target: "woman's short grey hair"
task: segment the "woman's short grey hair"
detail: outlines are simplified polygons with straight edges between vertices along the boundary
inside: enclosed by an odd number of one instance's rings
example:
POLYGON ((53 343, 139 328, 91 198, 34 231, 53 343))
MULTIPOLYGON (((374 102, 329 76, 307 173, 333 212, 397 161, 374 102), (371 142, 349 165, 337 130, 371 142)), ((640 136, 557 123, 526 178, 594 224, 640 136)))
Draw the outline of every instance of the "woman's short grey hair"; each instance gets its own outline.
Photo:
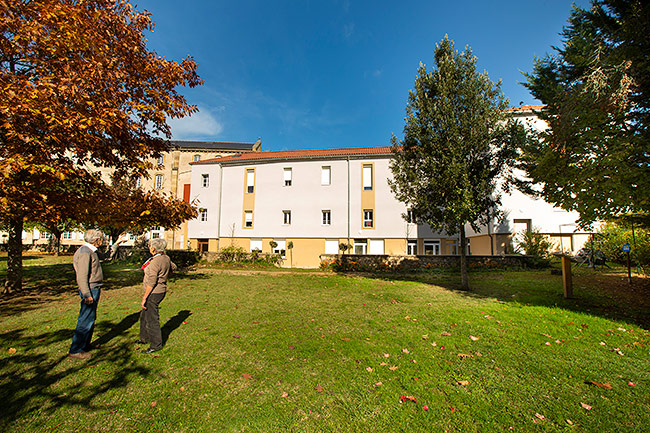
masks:
POLYGON ((165 252, 166 247, 167 243, 164 239, 160 238, 156 238, 158 239, 151 239, 149 243, 150 248, 153 249, 154 253, 160 253, 165 252))
POLYGON ((101 231, 93 229, 92 229, 85 231, 84 237, 84 241, 90 244, 92 244, 99 239, 104 238, 104 234, 101 231))

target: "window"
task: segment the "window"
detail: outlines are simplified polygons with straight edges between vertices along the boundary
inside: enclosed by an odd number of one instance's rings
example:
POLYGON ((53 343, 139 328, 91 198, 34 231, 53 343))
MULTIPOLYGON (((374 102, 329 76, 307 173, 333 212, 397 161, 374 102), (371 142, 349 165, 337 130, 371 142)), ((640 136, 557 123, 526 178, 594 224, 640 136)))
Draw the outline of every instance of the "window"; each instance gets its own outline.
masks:
POLYGON ((209 174, 202 174, 202 187, 208 187, 209 185, 209 174))
POLYGON ((155 177, 155 189, 162 189, 163 185, 163 175, 161 174, 157 174, 155 177))
POLYGON ((283 213, 283 224, 286 225, 290 225, 291 223, 291 211, 287 210, 284 210, 283 213))
POLYGON ((41 232, 40 234, 40 238, 42 239, 49 240, 51 237, 51 233, 47 232, 41 232))
POLYGON ((373 180, 372 165, 368 164, 364 164, 363 167, 363 190, 369 191, 368 190, 373 190, 373 180))
POLYGON ((322 213, 322 224, 325 225, 331 225, 331 211, 329 210, 323 210, 322 213))
POLYGON ((367 239, 354 239, 354 244, 353 246, 354 250, 354 254, 363 255, 367 253, 367 239))
POLYGON ((141 177, 137 177, 135 183, 135 187, 137 188, 141 188, 142 184, 142 179, 141 177))
POLYGON ((326 240, 325 243, 325 254, 338 254, 339 252, 339 244, 338 240, 326 240))
POLYGON ((65 240, 69 240, 73 239, 73 232, 63 232, 62 235, 62 239, 65 240))
POLYGON ((262 250, 263 243, 262 239, 251 239, 250 244, 250 252, 257 251, 261 252, 262 250))
POLYGON ((284 168, 284 186, 291 186, 292 184, 292 168, 284 168))
POLYGON ((424 254, 427 255, 440 255, 440 241, 434 240, 425 240, 424 243, 424 254))
POLYGON ((331 183, 331 167, 329 166, 323 166, 321 170, 321 184, 324 185, 330 185, 331 183))
POLYGON ((416 223, 416 221, 414 213, 412 209, 408 209, 407 211, 406 218, 407 223, 416 223))
POLYGON ((417 240, 407 240, 407 254, 410 255, 417 255, 417 240))
POLYGON ((449 245, 449 254, 452 255, 457 255, 459 254, 458 249, 458 242, 456 241, 451 241, 451 242, 449 245))
POLYGON ((274 254, 278 254, 283 258, 285 258, 286 252, 286 241, 284 240, 275 240, 273 241, 277 244, 273 251, 274 254))
POLYGON ((159 166, 162 166, 164 163, 164 155, 161 155, 161 156, 157 158, 156 164, 159 166))
POLYGON ((208 210, 203 208, 199 210, 199 213, 200 221, 204 222, 208 221, 208 210))
POLYGON ((384 240, 377 240, 373 239, 369 241, 369 254, 379 255, 383 255, 384 253, 384 240))
POLYGON ((372 228, 373 226, 373 210, 364 210, 363 213, 363 227, 366 228, 372 228))
POLYGON ((209 240, 207 239, 197 239, 197 247, 199 252, 208 252, 209 246, 209 240))
POLYGON ((193 161, 196 162, 200 161, 201 160, 201 156, 200 154, 197 154, 193 155, 193 161))
POLYGON ((246 177, 247 193, 253 193, 254 191, 255 174, 255 170, 254 169, 250 169, 246 171, 247 175, 246 177))
POLYGON ((252 228, 253 226, 253 212, 251 211, 245 211, 245 220, 244 227, 247 228, 252 228))

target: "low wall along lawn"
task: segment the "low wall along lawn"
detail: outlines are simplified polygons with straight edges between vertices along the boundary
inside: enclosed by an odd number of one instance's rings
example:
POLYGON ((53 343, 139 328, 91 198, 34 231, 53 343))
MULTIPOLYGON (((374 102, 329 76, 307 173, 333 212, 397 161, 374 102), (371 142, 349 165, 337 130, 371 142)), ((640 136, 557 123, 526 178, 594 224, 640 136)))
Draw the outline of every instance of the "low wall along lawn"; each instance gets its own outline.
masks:
MULTIPOLYGON (((321 262, 321 269, 331 269, 337 271, 410 271, 437 268, 460 268, 460 255, 367 255, 345 254, 324 254, 320 256, 321 262)), ((468 267, 473 268, 517 268, 536 267, 535 257, 522 255, 507 255, 501 256, 479 255, 468 255, 468 267)))

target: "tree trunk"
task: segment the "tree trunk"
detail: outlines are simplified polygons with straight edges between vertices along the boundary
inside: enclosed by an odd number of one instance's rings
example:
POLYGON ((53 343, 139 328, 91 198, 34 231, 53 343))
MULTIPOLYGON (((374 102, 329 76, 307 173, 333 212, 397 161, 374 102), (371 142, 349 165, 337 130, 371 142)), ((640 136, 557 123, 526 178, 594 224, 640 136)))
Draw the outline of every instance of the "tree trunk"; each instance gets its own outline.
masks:
POLYGON ((5 293, 15 292, 22 289, 22 247, 23 215, 13 215, 9 221, 9 230, 7 268, 6 279, 4 289, 5 293))
POLYGON ((60 251, 61 241, 62 231, 57 229, 51 231, 52 237, 53 237, 55 241, 54 249, 54 253, 55 257, 60 255, 60 251))
POLYGON ((462 286, 462 290, 469 290, 468 274, 467 253, 467 249, 466 245, 467 243, 464 223, 460 228, 460 265, 462 286))

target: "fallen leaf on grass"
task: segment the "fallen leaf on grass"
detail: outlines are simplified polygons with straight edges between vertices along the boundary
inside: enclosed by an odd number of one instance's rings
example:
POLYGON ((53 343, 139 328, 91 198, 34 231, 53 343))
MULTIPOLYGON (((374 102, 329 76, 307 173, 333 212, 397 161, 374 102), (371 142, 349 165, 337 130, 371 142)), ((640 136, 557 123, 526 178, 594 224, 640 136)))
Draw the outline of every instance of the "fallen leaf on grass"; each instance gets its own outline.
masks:
POLYGON ((612 349, 609 350, 615 352, 619 355, 622 356, 624 356, 624 355, 620 349, 618 348, 614 348, 612 349))
POLYGON ((184 392, 185 391, 185 387, 183 385, 180 389, 181 392, 184 392))
POLYGON ((367 366, 366 371, 371 372, 375 371, 372 369, 374 368, 369 367, 368 368, 367 366))
POLYGON ((350 338, 341 338, 342 341, 351 341, 350 338))
POLYGON ((14 348, 9 348, 8 353, 10 354, 14 354, 18 351, 14 348))
POLYGON ((583 408, 587 410, 591 410, 593 408, 589 405, 581 402, 580 404, 583 408))
POLYGON ((636 385, 636 384, 632 382, 628 382, 628 386, 630 386, 635 387, 636 385))
POLYGON ((382 386, 384 384, 382 382, 378 382, 374 385, 378 386, 382 386))
POLYGON ((417 403, 417 401, 415 397, 411 396, 407 396, 401 395, 400 398, 402 402, 411 401, 415 403, 417 403))
POLYGON ((429 409, 430 408, 426 405, 424 405, 423 408, 424 411, 428 411, 429 409))
POLYGON ((457 384, 463 386, 467 386, 469 385, 469 381, 463 380, 459 381, 457 381, 457 384))
POLYGON ((605 346, 607 344, 605 342, 601 342, 599 343, 601 346, 605 346))
POLYGON ((590 383, 600 388, 608 389, 612 389, 612 387, 610 383, 602 383, 595 381, 590 381, 587 383, 590 383))
POLYGON ((430 344, 434 347, 438 346, 437 345, 437 344, 435 341, 430 344))
POLYGON ((253 379, 252 378, 252 376, 250 374, 244 373, 242 374, 242 378, 249 380, 253 379))
POLYGON ((408 349, 404 348, 406 349, 402 349, 402 352, 406 354, 410 353, 408 349))
POLYGON ((429 339, 429 335, 423 335, 422 338, 423 340, 427 340, 429 339))
POLYGON ((535 413, 535 417, 536 417, 541 420, 545 420, 545 417, 542 415, 538 413, 535 413))
POLYGON ((380 366, 387 366, 388 364, 384 362, 380 363, 380 366))
POLYGON ((566 422, 570 425, 574 425, 574 424, 570 419, 566 419, 566 422))
POLYGON ((389 358, 390 356, 390 354, 386 353, 385 353, 382 355, 386 358, 389 358))
POLYGON ((319 393, 321 393, 323 391, 323 387, 320 385, 316 385, 318 386, 314 389, 319 393))
POLYGON ((283 392, 282 396, 280 397, 284 398, 288 397, 289 394, 287 392, 283 392))
POLYGON ((157 404, 157 402, 153 401, 155 402, 151 402, 150 405, 151 407, 155 407, 157 404))
POLYGON ((389 366, 389 370, 394 371, 398 369, 400 367, 396 366, 391 366, 390 368, 389 366))
POLYGON ((443 332, 439 335, 444 336, 451 336, 452 334, 446 331, 443 332))
POLYGON ((471 335, 469 337, 472 341, 476 341, 480 339, 479 338, 471 335))
POLYGON ((551 346, 551 344, 552 343, 548 342, 543 343, 547 346, 551 346))
POLYGON ((456 355, 461 358, 463 360, 465 360, 467 358, 473 357, 473 355, 469 354, 460 353, 456 355))

